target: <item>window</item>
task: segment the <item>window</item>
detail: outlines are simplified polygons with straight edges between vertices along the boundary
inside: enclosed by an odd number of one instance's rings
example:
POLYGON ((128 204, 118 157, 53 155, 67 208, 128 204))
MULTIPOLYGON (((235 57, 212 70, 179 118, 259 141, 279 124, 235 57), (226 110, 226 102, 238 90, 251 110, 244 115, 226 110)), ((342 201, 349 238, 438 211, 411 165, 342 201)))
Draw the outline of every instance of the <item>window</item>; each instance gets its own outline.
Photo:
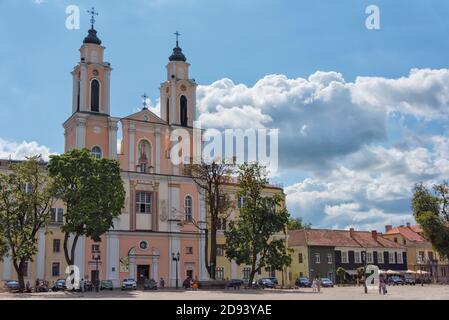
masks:
POLYGON ((402 264, 403 262, 403 256, 402 252, 397 252, 397 262, 398 264, 402 264))
POLYGON ((341 263, 346 263, 344 264, 348 263, 348 252, 346 251, 342 251, 341 254, 341 263))
POLYGON ((320 258, 320 253, 315 253, 315 262, 316 264, 320 264, 321 256, 320 258))
POLYGON ((225 256, 225 254, 224 245, 217 245, 217 256, 225 256))
POLYGON ((143 140, 139 142, 138 149, 139 154, 138 155, 138 160, 137 171, 141 172, 142 173, 149 173, 149 172, 152 167, 151 168, 152 150, 151 145, 148 141, 144 140, 143 140))
POLYGON ((242 196, 238 196, 237 202, 237 206, 240 210, 243 206, 244 204, 244 198, 242 196))
POLYGON ((59 239, 53 239, 53 252, 55 253, 59 253, 60 251, 61 240, 59 239))
POLYGON ((187 222, 191 222, 193 217, 192 212, 192 197, 190 196, 186 196, 185 199, 185 219, 187 222))
POLYGON ((218 225, 217 224, 217 229, 221 231, 225 231, 227 228, 227 220, 224 218, 219 218, 217 223, 218 225))
POLYGON ((151 193, 149 192, 137 192, 136 195, 136 213, 141 214, 151 214, 151 193))
POLYGON ((327 256, 328 264, 332 264, 333 262, 332 255, 330 252, 327 256))
POLYGON ((422 263, 424 262, 425 252, 423 251, 419 251, 418 256, 418 263, 422 263))
POLYGON ((92 253, 96 253, 100 252, 100 245, 98 244, 93 244, 91 248, 92 252, 92 253))
POLYGON ((390 264, 394 264, 396 263, 395 254, 394 252, 389 252, 389 262, 390 264))
POLYGON ((166 115, 167 123, 171 122, 170 121, 170 102, 169 98, 167 98, 166 107, 166 115))
POLYGON ((357 251, 355 253, 354 251, 355 263, 361 263, 361 253, 357 251))
POLYGON ((407 243, 406 239, 403 239, 403 245, 407 245, 407 243))
POLYGON ((28 262, 25 262, 23 265, 22 270, 24 277, 28 277, 28 271, 29 267, 28 269, 29 265, 28 262))
POLYGON ((60 263, 58 262, 54 262, 56 263, 52 263, 52 277, 59 277, 60 275, 60 263))
POLYGON ((269 277, 272 278, 276 278, 276 272, 275 268, 271 267, 268 272, 269 277))
POLYGON ((53 223, 59 223, 57 224, 63 223, 64 209, 60 208, 51 208, 50 211, 50 222, 53 223))
POLYGON ((428 255, 428 259, 431 261, 435 260, 434 259, 434 253, 431 251, 430 251, 426 254, 428 255))
POLYGON ((186 247, 186 254, 188 255, 192 255, 193 253, 193 247, 186 247))
POLYGON ((397 243, 398 243, 398 238, 396 237, 394 237, 394 242, 397 243))
POLYGON ((367 252, 366 255, 367 259, 367 263, 371 263, 375 262, 373 260, 373 253, 371 252, 367 252))
POLYGON ((247 267, 244 267, 243 270, 243 278, 244 280, 248 280, 250 278, 251 268, 247 267))
POLYGON ((378 264, 383 264, 384 262, 384 257, 383 252, 378 252, 377 257, 378 264))
POLYGON ((183 94, 180 99, 180 114, 181 126, 182 126, 186 127, 188 124, 188 120, 187 99, 183 94))
POLYGON ((91 111, 94 112, 99 112, 100 110, 100 84, 98 80, 94 79, 91 83, 91 111))
POLYGON ((33 189, 31 184, 30 183, 26 183, 24 187, 24 190, 26 194, 30 194, 31 193, 33 189))
POLYGON ((298 255, 298 261, 301 265, 303 262, 303 255, 304 254, 300 253, 298 255))
POLYGON ((219 280, 224 280, 224 267, 217 267, 216 270, 216 279, 219 280))
POLYGON ((102 151, 100 147, 96 146, 93 148, 92 149, 91 154, 97 159, 101 159, 102 157, 102 151))

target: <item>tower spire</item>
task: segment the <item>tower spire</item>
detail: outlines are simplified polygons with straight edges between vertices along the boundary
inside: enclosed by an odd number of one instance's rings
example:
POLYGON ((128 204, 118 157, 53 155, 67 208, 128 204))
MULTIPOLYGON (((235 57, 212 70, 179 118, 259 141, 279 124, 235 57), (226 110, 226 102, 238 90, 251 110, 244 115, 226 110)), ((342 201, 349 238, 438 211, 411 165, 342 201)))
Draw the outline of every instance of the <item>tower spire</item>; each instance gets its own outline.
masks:
POLYGON ((98 14, 100 13, 96 12, 94 7, 92 7, 92 9, 87 11, 91 16, 90 23, 91 21, 91 28, 93 31, 95 23, 96 22, 95 17, 96 16, 100 15, 98 14))
POLYGON ((176 47, 179 48, 179 38, 181 35, 177 30, 174 34, 176 37, 176 47))

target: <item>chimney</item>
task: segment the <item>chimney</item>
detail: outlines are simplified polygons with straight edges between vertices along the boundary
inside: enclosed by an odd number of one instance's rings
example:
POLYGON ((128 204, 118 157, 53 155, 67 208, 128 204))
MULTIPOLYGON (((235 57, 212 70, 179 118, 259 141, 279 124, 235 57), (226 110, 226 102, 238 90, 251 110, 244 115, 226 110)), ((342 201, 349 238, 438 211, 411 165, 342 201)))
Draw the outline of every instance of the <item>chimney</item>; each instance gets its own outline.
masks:
POLYGON ((388 231, 392 230, 392 225, 386 225, 385 228, 385 232, 390 232, 388 231))
POLYGON ((410 222, 407 222, 406 225, 409 229, 411 226, 410 222))
POLYGON ((354 228, 350 228, 349 233, 351 238, 353 238, 355 233, 355 232, 354 228))
POLYGON ((373 239, 377 241, 378 234, 376 230, 374 230, 371 232, 372 234, 373 239))

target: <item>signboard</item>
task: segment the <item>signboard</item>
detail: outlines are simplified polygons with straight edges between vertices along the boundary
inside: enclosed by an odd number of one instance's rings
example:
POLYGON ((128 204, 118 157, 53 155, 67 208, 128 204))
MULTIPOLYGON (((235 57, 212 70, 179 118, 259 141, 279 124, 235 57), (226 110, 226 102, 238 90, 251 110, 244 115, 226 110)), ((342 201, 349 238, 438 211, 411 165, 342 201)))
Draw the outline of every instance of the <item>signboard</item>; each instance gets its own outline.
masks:
POLYGON ((121 258, 120 259, 120 272, 122 273, 129 272, 129 258, 127 257, 123 257, 121 258))

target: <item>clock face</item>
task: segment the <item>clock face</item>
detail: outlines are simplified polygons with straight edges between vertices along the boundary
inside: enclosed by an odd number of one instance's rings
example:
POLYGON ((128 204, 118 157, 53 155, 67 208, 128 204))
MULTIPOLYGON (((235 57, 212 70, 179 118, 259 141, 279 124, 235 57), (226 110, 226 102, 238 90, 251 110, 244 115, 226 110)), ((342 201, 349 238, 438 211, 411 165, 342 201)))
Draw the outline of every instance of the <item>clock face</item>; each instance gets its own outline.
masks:
POLYGON ((99 74, 100 73, 96 70, 94 70, 93 73, 94 76, 98 76, 99 74))
POLYGON ((145 241, 141 241, 139 245, 140 249, 145 250, 148 248, 148 243, 145 241))

